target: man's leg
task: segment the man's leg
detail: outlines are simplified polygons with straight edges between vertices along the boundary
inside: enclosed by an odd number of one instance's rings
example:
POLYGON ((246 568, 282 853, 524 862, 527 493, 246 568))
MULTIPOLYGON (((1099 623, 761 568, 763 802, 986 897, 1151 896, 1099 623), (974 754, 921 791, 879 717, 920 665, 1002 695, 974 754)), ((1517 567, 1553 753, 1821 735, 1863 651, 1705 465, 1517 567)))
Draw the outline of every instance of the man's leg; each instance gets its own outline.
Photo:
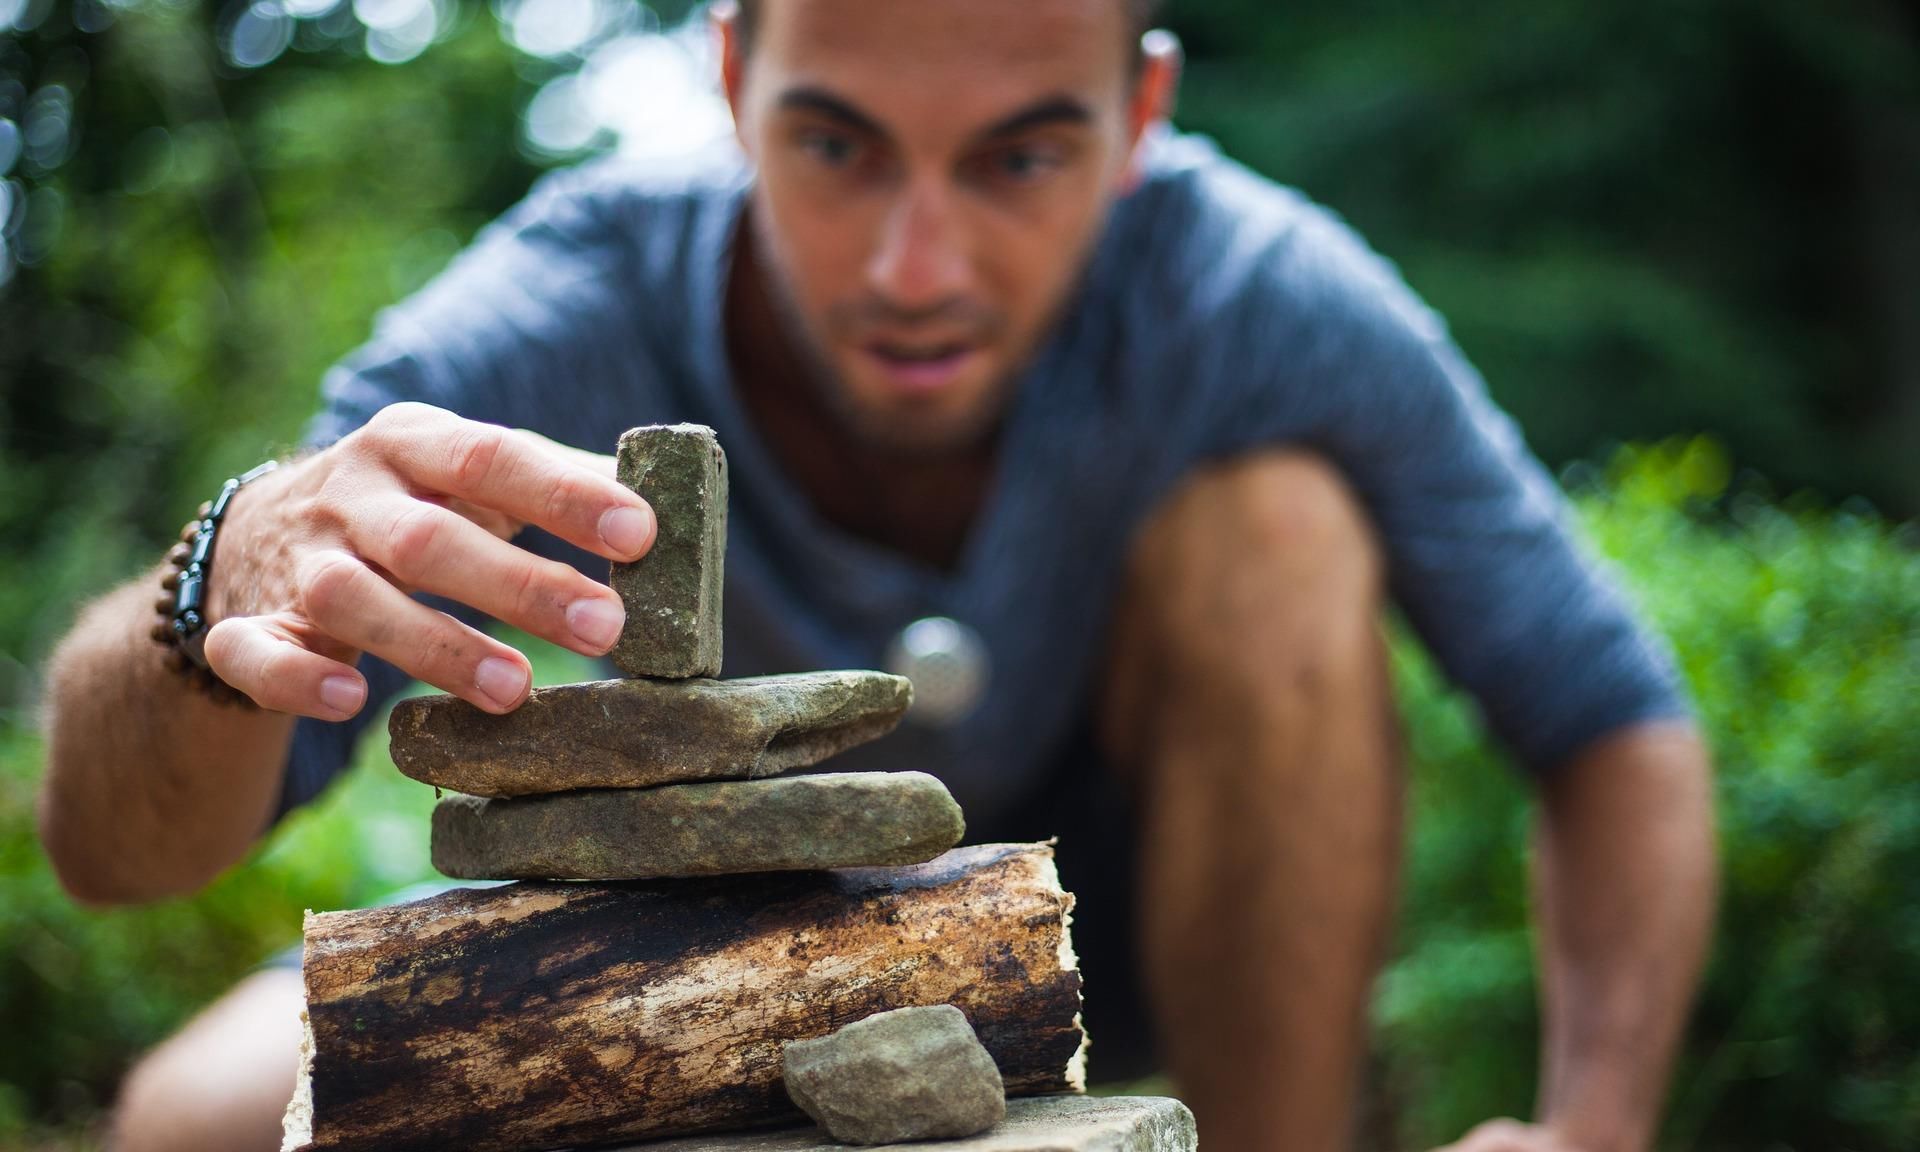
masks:
POLYGON ((126 1078, 113 1120, 112 1152, 273 1152, 280 1147, 282 1116, 292 1095, 299 1062, 302 977, 294 968, 267 968, 253 974, 143 1058, 126 1078))
POLYGON ((1158 509, 1135 544, 1115 634, 1101 730, 1109 755, 1131 775, 1141 806, 1141 946, 1148 988, 1170 1071, 1196 1113, 1209 1152, 1320 1152, 1349 1144, 1369 989, 1387 942, 1398 868, 1401 827, 1399 749, 1381 630, 1383 568, 1367 517, 1336 472, 1313 455, 1266 453, 1196 473, 1158 509))

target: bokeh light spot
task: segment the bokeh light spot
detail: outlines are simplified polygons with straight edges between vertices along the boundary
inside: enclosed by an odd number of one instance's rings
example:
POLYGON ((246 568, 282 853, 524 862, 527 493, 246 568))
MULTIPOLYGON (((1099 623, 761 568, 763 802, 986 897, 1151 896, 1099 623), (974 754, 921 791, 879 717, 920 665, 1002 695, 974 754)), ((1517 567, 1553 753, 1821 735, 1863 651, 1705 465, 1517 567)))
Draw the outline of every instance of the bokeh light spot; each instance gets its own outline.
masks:
POLYGON ((294 20, 277 0, 258 0, 242 10, 235 18, 224 39, 227 58, 236 66, 249 69, 258 68, 270 63, 286 51, 291 42, 294 30, 294 20))
POLYGON ((25 111, 23 133, 24 153, 29 166, 42 172, 49 172, 59 167, 68 156, 73 143, 72 122, 72 96, 63 85, 55 84, 39 88, 29 100, 25 111))
POLYGON ((75 28, 82 33, 95 34, 103 31, 113 23, 115 16, 115 10, 101 0, 74 0, 71 11, 72 20, 75 28))
POLYGON ((607 15, 600 0, 510 0, 503 11, 509 40, 521 51, 545 58, 554 58, 576 53, 585 47, 601 29, 607 15))
POLYGON ((421 9, 430 7, 430 0, 353 0, 353 12, 363 25, 372 30, 382 30, 402 27, 416 19, 421 9))
MULTIPOLYGON (((431 0, 376 0, 379 4, 390 9, 396 9, 403 5, 409 6, 404 19, 392 25, 369 28, 367 35, 367 53, 373 59, 384 64, 400 64, 418 57, 433 41, 442 26, 441 15, 431 0)), ((391 18, 396 12, 390 10, 382 13, 383 18, 391 18)), ((356 12, 361 1, 356 0, 356 12)))
MULTIPOLYGON (((22 136, 18 126, 12 120, 0 117, 0 177, 8 174, 20 157, 23 146, 22 136)), ((4 219, 4 214, 0 214, 0 219, 4 219)))
POLYGON ((536 158, 566 157, 587 149, 609 136, 620 153, 641 156, 670 156, 688 153, 724 137, 732 126, 729 111, 714 82, 715 67, 709 39, 695 21, 667 31, 629 30, 609 37, 590 49, 578 71, 551 79, 539 89, 527 108, 522 124, 524 148, 536 158))
POLYGON ((35 264, 45 259, 57 244, 66 217, 66 202, 59 190, 48 185, 33 189, 27 198, 25 216, 14 238, 19 263, 25 265, 35 264))
POLYGON ((582 95, 582 81, 577 75, 563 75, 542 86, 529 103, 523 125, 526 142, 535 153, 548 156, 563 156, 585 149, 598 134, 598 127, 588 114, 582 95))

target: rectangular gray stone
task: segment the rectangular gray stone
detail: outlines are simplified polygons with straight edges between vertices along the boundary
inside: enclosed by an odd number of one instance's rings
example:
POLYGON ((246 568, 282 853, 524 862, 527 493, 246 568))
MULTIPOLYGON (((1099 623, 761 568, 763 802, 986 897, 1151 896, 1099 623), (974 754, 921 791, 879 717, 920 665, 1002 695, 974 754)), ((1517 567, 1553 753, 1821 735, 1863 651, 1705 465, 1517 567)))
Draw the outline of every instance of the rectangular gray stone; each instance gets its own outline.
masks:
POLYGON ((596 788, 639 788, 674 783, 765 777, 812 764, 886 734, 896 726, 912 700, 912 688, 905 678, 872 671, 828 671, 730 680, 609 680, 536 688, 516 711, 496 716, 453 696, 416 697, 396 703, 389 720, 391 757, 403 773, 422 782, 475 796, 516 796, 596 788))
POLYGON ((725 456, 712 429, 699 424, 645 426, 627 431, 618 442, 617 479, 644 498, 654 510, 658 531, 652 549, 637 561, 612 565, 611 584, 623 599, 627 621, 610 657, 628 676, 672 679, 719 676, 722 660, 722 597, 728 490, 725 456))
POLYGON ((965 831, 960 809, 940 780, 921 772, 855 772, 629 789, 595 790, 506 799, 451 795, 437 804, 432 817, 431 852, 435 868, 458 879, 545 879, 620 880, 911 864, 929 860, 957 844, 965 831))
MULTIPOLYGON (((944 1152, 1197 1152, 1197 1133, 1193 1115, 1182 1102, 1168 1097, 1060 1095, 1009 1099, 1006 1119, 985 1133, 964 1139, 898 1144, 887 1147, 944 1152)), ((823 1129, 808 1127, 700 1135, 624 1146, 611 1152, 807 1152, 846 1147, 835 1142, 823 1129)))

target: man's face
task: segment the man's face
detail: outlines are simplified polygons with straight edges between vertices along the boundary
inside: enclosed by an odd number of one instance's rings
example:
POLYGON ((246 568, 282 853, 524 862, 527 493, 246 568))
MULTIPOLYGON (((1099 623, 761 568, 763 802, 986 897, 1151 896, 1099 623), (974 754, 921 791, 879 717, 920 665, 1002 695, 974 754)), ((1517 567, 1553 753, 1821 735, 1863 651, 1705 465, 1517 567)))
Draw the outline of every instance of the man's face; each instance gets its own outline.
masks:
POLYGON ((1043 339, 1073 288, 1126 171, 1145 114, 1135 90, 1127 5, 1115 0, 774 0, 764 4, 747 56, 730 36, 728 86, 742 143, 759 170, 752 211, 756 244, 777 305, 833 408, 857 436, 878 447, 935 451, 970 444, 995 424, 1013 378, 1043 339))

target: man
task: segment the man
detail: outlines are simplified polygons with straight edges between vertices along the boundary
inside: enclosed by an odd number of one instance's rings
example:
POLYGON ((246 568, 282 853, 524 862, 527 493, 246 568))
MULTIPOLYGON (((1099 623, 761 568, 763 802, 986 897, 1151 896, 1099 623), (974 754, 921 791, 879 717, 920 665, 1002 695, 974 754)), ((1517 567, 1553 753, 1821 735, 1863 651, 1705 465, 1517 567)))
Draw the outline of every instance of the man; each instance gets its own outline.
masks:
MULTIPOLYGON (((1134 1009, 1151 1010, 1164 1058, 1215 1151, 1347 1144, 1368 990, 1388 935, 1401 828, 1399 755, 1379 625, 1389 590, 1537 780, 1546 1041, 1536 1121, 1482 1125, 1459 1148, 1613 1150, 1647 1147, 1707 935, 1714 877, 1707 760, 1664 658, 1569 539, 1559 498, 1432 317, 1377 257, 1327 214, 1159 126, 1176 84, 1175 52, 1122 0, 781 0, 721 18, 724 78, 742 150, 642 172, 606 163, 552 177, 330 376, 311 454, 244 489, 222 528, 208 598, 210 667, 262 710, 222 710, 172 671, 148 636, 154 586, 140 580, 88 609, 53 666, 43 835, 64 883, 82 900, 137 901, 192 890, 235 862, 279 815, 320 791, 379 702, 411 675, 499 713, 527 696, 525 657, 472 627, 481 612, 588 655, 606 652, 622 621, 604 564, 645 552, 651 511, 612 481, 604 452, 627 425, 693 419, 717 428, 734 473, 726 612, 728 674, 874 664, 909 622, 936 615, 964 621, 990 659, 985 696, 946 723, 915 721, 871 752, 948 779, 977 837, 1058 833, 1084 951, 1095 1074, 1124 1072, 1134 1009)), ((268 1148, 294 1072, 296 978, 274 969, 256 975, 149 1057, 128 1080, 116 1132, 123 1148, 268 1148)))

